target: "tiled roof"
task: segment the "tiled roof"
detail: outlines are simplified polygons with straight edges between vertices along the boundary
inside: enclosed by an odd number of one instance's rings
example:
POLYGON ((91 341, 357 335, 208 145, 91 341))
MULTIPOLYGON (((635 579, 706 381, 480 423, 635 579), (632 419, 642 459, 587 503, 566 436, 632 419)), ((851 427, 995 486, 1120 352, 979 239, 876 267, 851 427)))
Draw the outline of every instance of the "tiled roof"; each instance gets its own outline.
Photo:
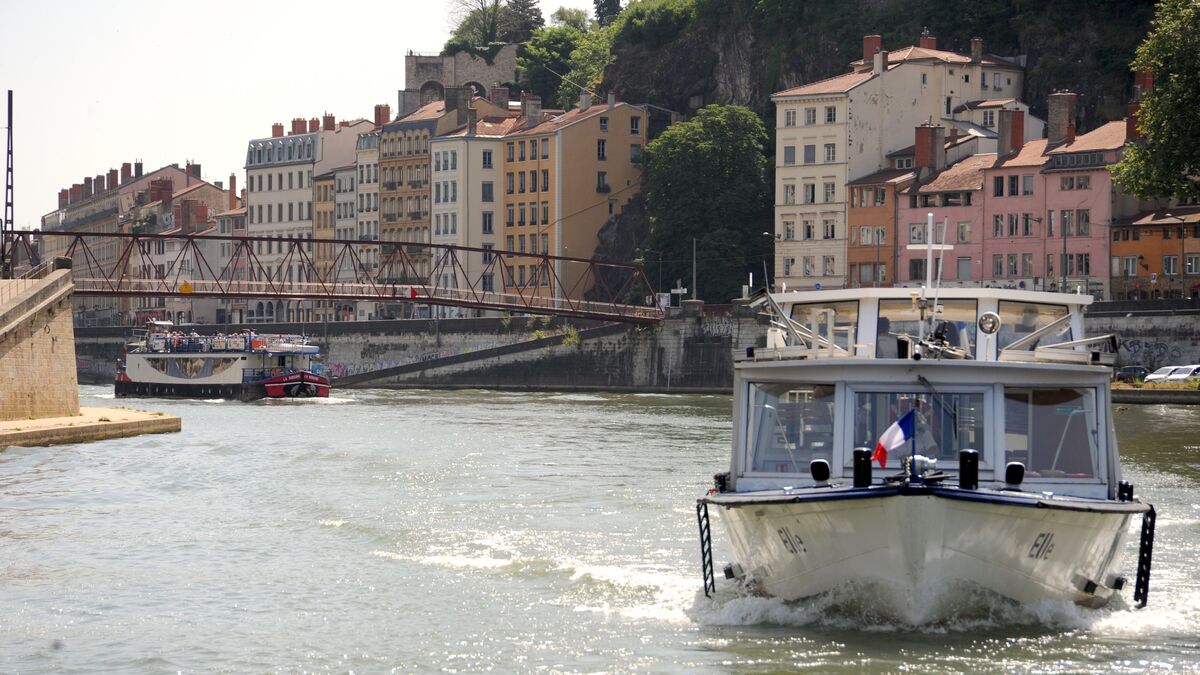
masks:
MULTIPOLYGON (((944 144, 944 148, 948 150, 973 138, 973 134, 963 134, 953 138, 946 136, 944 144)), ((890 152, 885 155, 888 158, 911 156, 915 156, 915 145, 912 145, 890 152)))
MULTIPOLYGON (((552 133, 570 125, 601 114, 608 111, 607 103, 592 104, 587 110, 581 111, 578 107, 567 112, 544 121, 528 129, 514 129, 509 135, 519 136, 552 133)), ((631 106, 632 104, 620 102, 616 106, 631 106)), ((519 122, 524 123, 524 118, 520 118, 519 122)))
POLYGON ((1130 224, 1135 225, 1158 226, 1169 226, 1185 224, 1195 224, 1200 223, 1200 207, 1175 207, 1137 214, 1130 224))
POLYGON ((781 97, 825 94, 844 93, 870 79, 874 75, 870 69, 865 71, 851 72, 774 93, 771 98, 775 99, 781 97))
POLYGON ((892 182, 902 182, 915 176, 913 169, 884 169, 849 182, 848 185, 859 185, 880 184, 892 182))
POLYGON ((916 192, 921 193, 933 193, 940 192, 977 190, 982 189, 984 178, 983 171, 995 163, 997 156, 993 153, 970 156, 933 176, 930 180, 918 186, 916 192))
POLYGON ((1006 157, 996 162, 992 168, 998 169, 1020 167, 1034 167, 1044 165, 1049 159, 1046 152, 1047 139, 1039 139, 1025 143, 1016 155, 1006 157))
POLYGON ((220 217, 228 217, 242 215, 246 214, 246 207, 243 206, 239 208, 223 211, 215 214, 213 218, 220 217))
MULTIPOLYGON (((510 133, 519 121, 517 117, 488 116, 478 120, 476 128, 476 136, 491 137, 497 137, 504 136, 510 133)), ((458 137, 465 136, 468 128, 464 126, 442 136, 446 137, 458 137)))
MULTIPOLYGON (((889 52, 888 58, 889 64, 897 64, 901 62, 912 60, 936 60, 956 64, 971 64, 971 56, 941 50, 924 48, 916 46, 909 46, 889 52)), ((1008 60, 991 55, 983 55, 981 61, 983 65, 1017 68, 1021 67, 1008 60)), ((852 67, 865 67, 868 63, 861 59, 851 63, 852 67)))
POLYGON ((1061 144, 1050 150, 1048 154, 1058 154, 1091 151, 1110 150, 1120 149, 1126 143, 1126 124, 1124 120, 1117 120, 1106 124, 1085 134, 1076 137, 1073 142, 1061 144))

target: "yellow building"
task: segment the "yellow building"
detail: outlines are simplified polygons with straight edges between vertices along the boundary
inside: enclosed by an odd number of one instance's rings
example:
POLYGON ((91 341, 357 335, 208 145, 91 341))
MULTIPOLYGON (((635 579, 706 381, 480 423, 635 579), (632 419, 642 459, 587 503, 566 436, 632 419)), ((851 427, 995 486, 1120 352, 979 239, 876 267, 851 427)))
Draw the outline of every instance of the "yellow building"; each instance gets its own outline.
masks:
POLYGON ((547 265, 546 255, 591 259, 596 250, 600 228, 611 218, 616 216, 641 188, 642 152, 647 139, 648 116, 644 107, 616 101, 610 93, 606 104, 592 104, 590 93, 582 93, 579 107, 544 120, 539 104, 528 105, 533 96, 523 99, 523 115, 515 130, 506 136, 503 157, 503 229, 500 248, 514 253, 506 257, 502 283, 507 293, 519 288, 528 293, 578 298, 589 290, 581 280, 588 267, 583 263, 547 265))
MULTIPOLYGON (((335 173, 331 171, 312 178, 312 195, 313 238, 319 240, 325 239, 330 240, 335 239, 335 173)), ((321 279, 329 280, 334 256, 334 243, 317 243, 313 245, 312 255, 317 271, 321 279)), ((314 321, 334 320, 333 304, 328 301, 316 301, 312 317, 314 321)), ((301 281, 315 282, 317 279, 302 279, 301 281)))

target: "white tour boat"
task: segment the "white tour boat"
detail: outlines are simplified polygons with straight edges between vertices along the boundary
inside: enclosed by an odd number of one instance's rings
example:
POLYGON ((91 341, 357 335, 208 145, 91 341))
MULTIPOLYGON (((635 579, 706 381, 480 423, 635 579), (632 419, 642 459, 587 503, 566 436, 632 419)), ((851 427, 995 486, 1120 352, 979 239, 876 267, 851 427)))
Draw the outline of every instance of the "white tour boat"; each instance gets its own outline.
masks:
POLYGON ((227 335, 201 335, 177 331, 170 322, 150 321, 135 341, 127 345, 123 362, 118 367, 114 383, 116 397, 170 397, 239 399, 329 397, 330 380, 319 372, 319 346, 310 344, 303 336, 261 334, 250 331, 227 335))
POLYGON ((1092 300, 1088 295, 990 289, 942 289, 933 296, 923 289, 887 288, 775 293, 754 301, 771 313, 766 346, 749 349, 735 360, 732 458, 729 472, 716 475, 716 486, 697 503, 706 595, 715 589, 708 514, 711 507, 725 524, 735 557, 724 573, 763 594, 794 601, 851 585, 866 586, 879 611, 903 621, 919 624, 952 614, 962 593, 982 588, 1024 604, 1056 599, 1100 607, 1126 584, 1119 568, 1131 520, 1143 520, 1134 600, 1144 606, 1148 591, 1154 519, 1154 507, 1136 499, 1121 473, 1111 414, 1109 383, 1115 348, 1114 336, 1084 337, 1083 311, 1092 300))

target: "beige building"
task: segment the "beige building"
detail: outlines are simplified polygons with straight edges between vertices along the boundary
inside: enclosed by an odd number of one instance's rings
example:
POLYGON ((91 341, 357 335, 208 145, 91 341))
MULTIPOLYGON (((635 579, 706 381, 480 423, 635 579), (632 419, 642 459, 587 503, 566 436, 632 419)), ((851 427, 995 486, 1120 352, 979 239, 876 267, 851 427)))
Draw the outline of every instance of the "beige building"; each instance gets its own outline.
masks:
MULTIPOLYGON (((920 44, 888 53, 877 35, 864 37, 863 59, 852 63, 850 73, 778 92, 771 97, 777 107, 775 210, 775 282, 793 288, 841 288, 847 285, 846 183, 885 168, 911 168, 887 155, 912 144, 912 128, 933 119, 964 133, 992 139, 996 135, 984 126, 984 114, 1007 105, 978 104, 990 100, 1015 101, 1023 88, 1023 61, 984 54, 981 39, 972 39, 970 55, 938 50, 935 37, 922 34, 920 44), (791 263, 808 260, 810 265, 791 263)), ((1035 123, 1026 127, 1027 138, 1040 129, 1035 123)))

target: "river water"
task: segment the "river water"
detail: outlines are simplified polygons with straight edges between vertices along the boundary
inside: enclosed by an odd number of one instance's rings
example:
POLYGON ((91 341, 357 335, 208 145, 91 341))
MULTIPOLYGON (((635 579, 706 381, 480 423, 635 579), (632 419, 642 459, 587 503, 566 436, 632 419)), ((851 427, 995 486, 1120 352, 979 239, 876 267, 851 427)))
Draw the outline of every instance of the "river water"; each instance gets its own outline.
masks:
MULTIPOLYGON (((744 595, 723 581, 713 600, 700 593, 694 502, 728 461, 729 397, 363 390, 339 392, 328 400, 254 403, 148 400, 137 403, 183 417, 183 433, 47 448, 11 448, 0 453, 0 672, 384 672, 768 672, 797 668, 819 671, 1175 671, 1200 668, 1200 407, 1126 406, 1116 412, 1128 477, 1160 513, 1149 608, 1134 610, 1129 599, 1102 611, 1055 605, 1025 609, 986 597, 945 623, 917 628, 887 624, 862 612, 853 597, 792 604, 744 595)), ((84 405, 113 405, 109 387, 82 387, 84 405)), ((715 527, 717 565, 730 558, 723 530, 715 527)))

